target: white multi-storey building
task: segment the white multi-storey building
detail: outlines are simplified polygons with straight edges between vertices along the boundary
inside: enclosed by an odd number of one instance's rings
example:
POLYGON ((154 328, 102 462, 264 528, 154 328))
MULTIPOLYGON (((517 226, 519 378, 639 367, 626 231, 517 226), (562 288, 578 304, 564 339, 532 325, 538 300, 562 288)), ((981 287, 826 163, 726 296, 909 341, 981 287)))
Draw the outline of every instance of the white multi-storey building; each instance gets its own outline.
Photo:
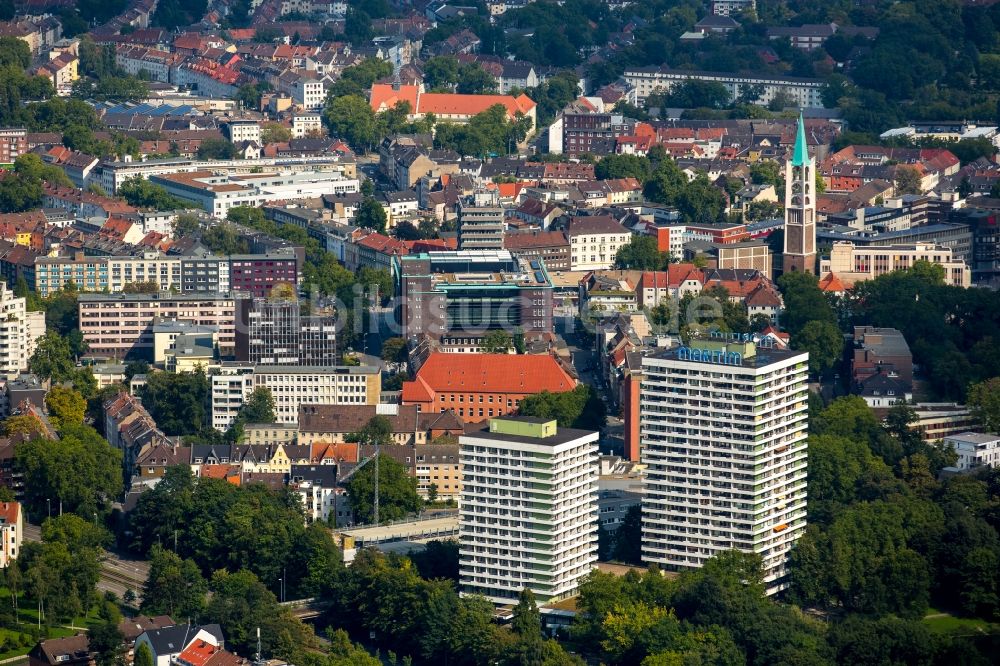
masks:
POLYGON ((583 578, 589 574, 597 562, 597 529, 598 433, 557 427, 556 421, 523 417, 492 418, 487 429, 459 437, 462 480, 460 523, 460 578, 463 594, 480 594, 499 604, 514 604, 523 588, 531 589, 540 603, 572 596, 583 578))
POLYGON ((379 405, 381 386, 380 369, 372 366, 348 366, 312 367, 255 365, 241 362, 223 363, 217 373, 211 376, 211 396, 212 424, 217 430, 225 431, 232 425, 242 405, 256 387, 269 388, 274 399, 277 422, 294 425, 298 423, 299 406, 309 404, 340 404, 379 405))
POLYGON ((730 548, 761 555, 765 583, 769 594, 784 589, 789 551, 806 527, 807 353, 759 347, 752 342, 713 338, 692 341, 691 346, 660 351, 644 358, 640 406, 640 441, 642 462, 647 465, 643 511, 643 561, 671 570, 701 567, 710 558, 730 548))
POLYGON ((849 288, 858 282, 871 279, 892 271, 912 268, 917 261, 924 261, 941 266, 944 272, 944 283, 952 286, 967 287, 971 286, 971 270, 965 262, 953 259, 953 248, 931 243, 918 243, 906 245, 856 246, 851 241, 838 241, 833 243, 828 257, 820 259, 820 274, 824 276, 832 273, 849 288))
POLYGON ((28 360, 34 352, 38 338, 45 335, 45 312, 27 312, 25 298, 15 296, 7 287, 6 282, 0 281, 0 374, 13 376, 28 368, 28 360))
POLYGON ((0 569, 5 568, 17 558, 23 539, 23 531, 24 517, 19 502, 1 502, 0 507, 0 569))
POLYGON ((983 466, 994 467, 1000 467, 1000 435, 971 432, 949 435, 943 439, 944 446, 953 448, 957 455, 956 467, 960 470, 964 471, 983 466))
POLYGON ((759 87, 761 94, 753 103, 766 106, 776 97, 784 93, 788 105, 803 108, 823 108, 822 98, 823 80, 819 79, 792 77, 778 77, 761 74, 742 74, 688 70, 676 70, 663 67, 638 67, 626 69, 624 73, 624 79, 631 89, 631 96, 636 104, 643 105, 652 93, 669 93, 674 86, 689 79, 721 83, 726 87, 731 99, 735 99, 751 86, 759 87))
POLYGON ((292 138, 302 138, 314 133, 322 131, 322 122, 321 115, 317 113, 299 113, 292 116, 291 129, 292 138))

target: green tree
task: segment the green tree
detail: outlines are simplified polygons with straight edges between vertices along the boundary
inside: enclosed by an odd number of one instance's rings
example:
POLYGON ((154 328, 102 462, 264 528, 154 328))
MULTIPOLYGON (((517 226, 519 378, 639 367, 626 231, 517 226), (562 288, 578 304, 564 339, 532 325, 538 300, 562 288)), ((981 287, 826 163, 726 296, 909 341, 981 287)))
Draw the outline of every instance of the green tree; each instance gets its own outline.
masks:
POLYGON ((261 140, 264 145, 274 143, 287 142, 292 138, 290 128, 275 122, 263 124, 261 132, 261 140))
POLYGON ((615 259, 615 267, 621 269, 646 270, 654 271, 663 270, 670 261, 669 253, 659 251, 656 239, 651 236, 633 234, 628 243, 619 247, 615 259))
MULTIPOLYGON (((392 458, 380 453, 378 457, 379 499, 379 522, 399 520, 419 511, 423 503, 417 492, 417 483, 415 478, 410 476, 406 467, 392 458)), ((374 485, 376 465, 374 459, 352 475, 347 484, 347 492, 356 522, 360 524, 368 524, 372 522, 375 491, 374 485)))
POLYGON ((190 435, 200 431, 207 426, 207 409, 209 390, 208 381, 203 371, 199 370, 195 372, 178 374, 165 372, 156 372, 147 376, 147 383, 140 391, 141 399, 160 429, 167 435, 190 435))
POLYGON ((45 403, 49 411, 50 417, 58 430, 63 424, 82 425, 87 407, 87 402, 79 392, 71 388, 54 385, 45 398, 45 403))
POLYGON ((457 86, 457 92, 461 94, 482 94, 495 92, 497 87, 497 80, 481 66, 477 63, 465 63, 459 68, 457 86))
POLYGON ((96 663, 100 666, 116 666, 124 662, 124 651, 125 637, 115 622, 104 622, 90 628, 88 632, 89 643, 88 648, 96 653, 96 663))
POLYGON ((31 64, 31 53, 27 42, 17 37, 8 36, 0 37, 0 67, 11 65, 23 69, 27 69, 31 64))
POLYGON ((139 175, 122 183, 117 189, 117 194, 125 199, 130 205, 140 208, 149 208, 157 210, 177 210, 191 207, 190 202, 180 199, 169 194, 165 188, 150 182, 139 175))
POLYGON ((375 231, 379 233, 385 233, 387 221, 385 210, 379 202, 372 197, 366 197, 357 208, 354 221, 357 226, 364 227, 375 231))
POLYGON ((207 138, 200 143, 197 153, 198 160, 230 160, 237 158, 237 153, 233 144, 226 140, 221 138, 207 138))
POLYGON ((58 382, 66 381, 72 378, 76 369, 69 342, 55 331, 47 331, 45 336, 37 341, 36 348, 28 362, 28 368, 34 374, 43 379, 51 379, 58 382))
POLYGON ((210 583, 211 598, 206 609, 206 615, 219 623, 229 645, 237 652, 248 653, 256 650, 256 628, 260 628, 260 639, 264 653, 291 660, 300 661, 304 653, 315 646, 316 641, 311 629, 292 615, 290 610, 280 606, 274 594, 251 572, 244 570, 233 573, 220 569, 213 576, 210 583))
POLYGON ((844 343, 844 339, 838 328, 833 324, 827 321, 814 320, 806 323, 802 328, 791 340, 791 345, 793 349, 809 352, 809 366, 810 372, 816 375, 821 375, 833 368, 842 357, 844 343))
POLYGON ((113 448, 92 428, 86 425, 62 423, 59 441, 37 439, 17 444, 14 453, 15 460, 24 473, 25 483, 25 500, 32 515, 39 516, 47 513, 47 502, 61 501, 64 510, 88 517, 108 511, 112 502, 117 499, 122 489, 121 452, 113 448))
POLYGON ((407 351, 405 338, 398 337, 390 338, 383 341, 381 356, 383 360, 391 362, 398 362, 406 360, 407 351))
POLYGON ((196 563, 189 559, 183 559, 173 552, 165 549, 158 545, 154 545, 149 554, 150 572, 143 588, 142 612, 150 614, 166 614, 178 620, 187 619, 197 621, 204 609, 207 585, 196 563))
POLYGON ((509 334, 502 330, 493 330, 484 336, 481 342, 482 353, 491 354, 507 354, 512 347, 513 343, 513 339, 509 334))
POLYGON ((452 89, 458 84, 460 63, 454 56, 437 56, 427 60, 424 66, 424 82, 428 89, 452 89))
POLYGON ((894 176, 894 183, 897 194, 919 194, 922 192, 921 179, 919 172, 912 167, 904 166, 900 166, 895 169, 894 176))
POLYGON ((154 666, 154 660, 153 655, 149 647, 146 643, 142 643, 135 649, 134 666, 154 666))
POLYGON ((334 135, 346 141, 356 149, 366 152, 372 149, 382 138, 382 125, 377 118, 368 101, 362 96, 358 94, 350 94, 330 98, 323 112, 323 118, 334 135))
POLYGON ((0 181, 0 212, 6 213, 23 211, 39 207, 43 197, 43 183, 47 182, 72 188, 71 183, 60 167, 43 163, 38 154, 28 153, 15 158, 13 170, 0 181))
POLYGON ((785 305, 781 318, 784 329, 793 337, 797 336, 809 322, 825 322, 836 325, 836 316, 825 296, 819 288, 816 276, 806 272, 792 272, 783 274, 778 280, 778 285, 781 291, 785 305))
POLYGON ((556 419, 560 427, 569 427, 593 430, 602 430, 606 421, 606 408, 600 397, 589 385, 580 384, 571 391, 559 393, 545 391, 523 398, 518 410, 520 415, 551 419, 556 419))
POLYGON ((996 377, 971 385, 968 391, 967 403, 975 416, 985 427, 987 431, 994 432, 1000 431, 1000 377, 996 377))
POLYGON ((635 178, 644 184, 652 176, 652 166, 648 158, 638 155, 607 155, 600 159, 595 166, 595 174, 598 179, 635 178))

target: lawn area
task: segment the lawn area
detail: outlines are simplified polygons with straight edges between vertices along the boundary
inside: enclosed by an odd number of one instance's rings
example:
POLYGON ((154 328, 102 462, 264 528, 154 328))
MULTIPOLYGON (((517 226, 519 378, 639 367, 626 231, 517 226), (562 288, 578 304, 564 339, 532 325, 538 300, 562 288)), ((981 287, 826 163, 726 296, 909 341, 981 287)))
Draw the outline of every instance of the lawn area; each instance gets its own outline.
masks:
MULTIPOLYGON (((16 656, 26 655, 34 645, 39 635, 48 638, 59 638, 73 635, 78 632, 66 626, 47 627, 43 624, 39 634, 38 621, 38 609, 33 603, 25 599, 23 593, 19 597, 16 624, 0 627, 0 660, 16 656)), ((97 625, 101 620, 93 610, 88 616, 75 618, 71 624, 77 627, 89 627, 97 625)), ((0 604, 10 605, 10 591, 0 586, 0 604)))
POLYGON ((943 634, 974 635, 981 635, 995 633, 1000 633, 1000 625, 976 618, 962 618, 931 608, 927 613, 923 621, 933 632, 943 634))

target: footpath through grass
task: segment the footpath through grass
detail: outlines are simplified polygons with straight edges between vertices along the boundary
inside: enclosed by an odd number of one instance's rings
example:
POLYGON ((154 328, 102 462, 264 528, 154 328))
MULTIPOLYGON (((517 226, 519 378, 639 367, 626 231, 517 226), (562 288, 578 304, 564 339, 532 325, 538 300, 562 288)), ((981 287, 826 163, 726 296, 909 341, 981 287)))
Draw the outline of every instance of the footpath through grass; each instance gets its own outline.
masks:
POLYGON ((957 617, 949 613, 935 609, 930 608, 922 621, 934 633, 966 636, 1000 634, 1000 624, 992 623, 982 619, 957 617))

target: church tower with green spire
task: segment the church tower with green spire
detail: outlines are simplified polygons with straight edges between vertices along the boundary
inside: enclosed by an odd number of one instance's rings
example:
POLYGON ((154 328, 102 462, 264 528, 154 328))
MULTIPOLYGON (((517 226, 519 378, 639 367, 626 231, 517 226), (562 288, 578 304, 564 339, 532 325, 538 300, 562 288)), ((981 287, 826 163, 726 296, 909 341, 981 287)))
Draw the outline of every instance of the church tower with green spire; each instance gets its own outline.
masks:
POLYGON ((791 158, 786 161, 785 176, 785 210, 783 272, 795 271, 816 273, 816 188, 815 157, 809 157, 803 120, 801 114, 798 121, 797 134, 791 158))

